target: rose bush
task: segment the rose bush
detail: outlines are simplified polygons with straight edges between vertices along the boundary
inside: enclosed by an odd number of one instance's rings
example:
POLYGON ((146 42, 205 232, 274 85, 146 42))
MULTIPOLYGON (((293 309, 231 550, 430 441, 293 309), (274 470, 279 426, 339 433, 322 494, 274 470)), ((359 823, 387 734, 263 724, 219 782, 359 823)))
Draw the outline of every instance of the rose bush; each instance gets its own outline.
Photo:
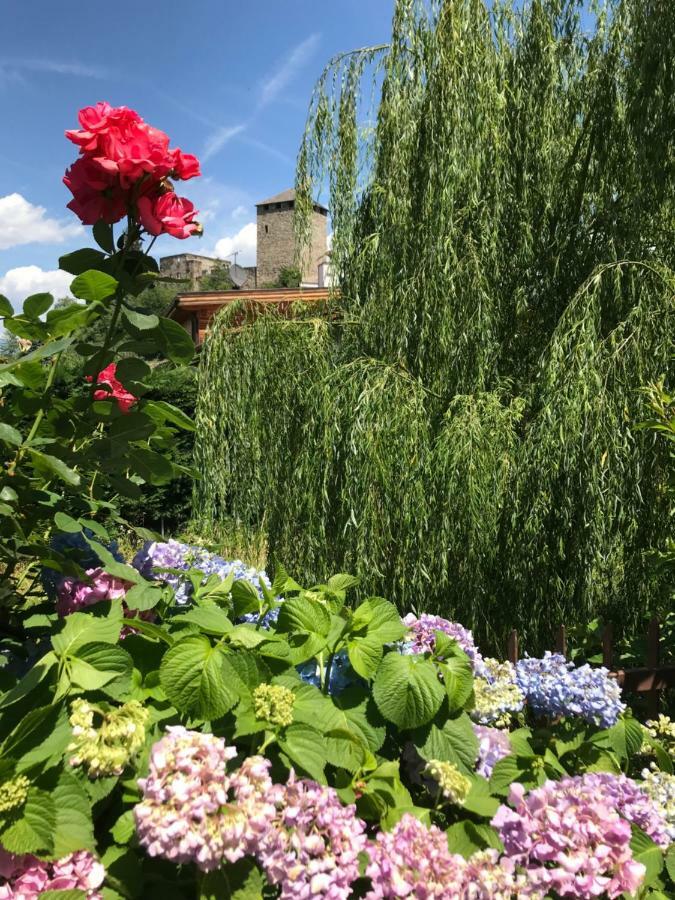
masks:
POLYGON ((173 195, 172 180, 196 176, 199 164, 131 110, 98 104, 80 112, 80 129, 68 134, 82 153, 67 175, 74 211, 93 226, 97 245, 62 257, 80 304, 54 310, 49 295, 30 296, 19 314, 0 298, 6 328, 33 347, 0 370, 3 462, 0 495, 2 637, 0 679, 0 898, 185 898, 460 898, 669 896, 675 877, 672 724, 667 718, 643 726, 633 717, 606 669, 572 666, 556 654, 514 665, 484 656, 462 624, 431 616, 401 615, 387 599, 359 595, 358 580, 344 573, 305 589, 279 566, 273 579, 243 563, 136 529, 144 544, 128 563, 110 540, 109 528, 122 523, 114 497, 100 492, 101 475, 122 494, 140 495, 143 483, 165 483, 180 470, 162 455, 176 430, 192 423, 170 404, 145 400, 148 366, 135 352, 152 345, 178 366, 191 361, 192 343, 177 323, 144 312, 133 299, 158 276, 156 263, 138 247, 147 236, 194 233, 194 209, 173 195), (83 396, 57 399, 51 390, 62 353, 72 346, 82 359, 83 396), (121 340, 110 327, 100 346, 78 340, 79 330, 106 312, 124 328, 121 340), (125 232, 115 240, 112 225, 126 215, 125 232))

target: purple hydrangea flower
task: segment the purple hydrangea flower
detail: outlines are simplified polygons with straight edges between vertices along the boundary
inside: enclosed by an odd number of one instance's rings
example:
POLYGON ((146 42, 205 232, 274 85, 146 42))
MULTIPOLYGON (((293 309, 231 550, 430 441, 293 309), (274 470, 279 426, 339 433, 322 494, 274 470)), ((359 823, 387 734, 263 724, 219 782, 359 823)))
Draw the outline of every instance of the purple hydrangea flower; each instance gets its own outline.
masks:
POLYGON ((402 646, 402 652, 406 654, 419 654, 433 651, 435 647, 435 631, 442 631, 457 642, 460 647, 469 657, 476 675, 484 675, 484 665, 482 656, 476 646, 473 637, 472 632, 460 624, 441 617, 424 613, 419 618, 410 613, 403 618, 403 623, 410 629, 410 637, 402 646))
POLYGON ((506 854, 517 867, 525 872, 530 888, 570 898, 618 897, 623 893, 635 894, 644 879, 645 866, 634 859, 630 845, 631 829, 629 821, 621 816, 615 805, 616 797, 622 793, 622 787, 610 788, 604 779, 599 782, 594 776, 567 777, 558 782, 548 781, 542 786, 526 793, 521 783, 512 785, 509 797, 510 807, 502 804, 491 823, 499 832, 506 854))
POLYGON ((507 732, 498 728, 493 728, 474 724, 473 729, 479 742, 478 758, 476 770, 478 774, 489 779, 496 763, 511 753, 511 746, 507 732))
POLYGON ((554 718, 564 716, 578 716, 590 723, 606 728, 613 726, 626 707, 621 700, 621 690, 616 680, 610 677, 607 669, 603 667, 592 667, 587 664, 577 668, 560 654, 546 652, 543 658, 524 658, 516 664, 516 681, 528 704, 535 714, 548 716, 554 718))

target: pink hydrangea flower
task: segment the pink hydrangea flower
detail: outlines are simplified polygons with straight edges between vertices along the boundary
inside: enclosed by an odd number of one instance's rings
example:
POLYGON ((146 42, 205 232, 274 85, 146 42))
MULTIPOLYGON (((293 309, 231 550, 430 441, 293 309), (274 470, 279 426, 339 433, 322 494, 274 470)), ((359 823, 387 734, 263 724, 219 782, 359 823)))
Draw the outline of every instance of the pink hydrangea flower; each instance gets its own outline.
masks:
POLYGON ((275 814, 266 831, 262 829, 255 851, 269 881, 280 886, 280 900, 311 900, 318 897, 328 900, 345 900, 352 895, 351 885, 359 876, 358 855, 366 848, 365 824, 357 817, 354 805, 343 805, 334 789, 322 786, 311 780, 297 779, 292 771, 286 785, 275 785, 273 792, 275 814))
POLYGON ((554 892, 561 897, 590 898, 605 896, 615 898, 625 892, 631 894, 638 889, 645 875, 645 867, 634 859, 630 846, 631 834, 630 823, 619 815, 610 796, 585 776, 565 778, 558 782, 548 781, 542 786, 527 793, 522 785, 515 783, 511 788, 509 799, 512 808, 502 805, 491 822, 498 830, 507 855, 513 863, 524 871, 531 887, 544 893, 554 892))
POLYGON ((138 781, 144 799, 134 809, 137 833, 148 854, 180 863, 194 862, 203 872, 219 868, 224 861, 235 862, 255 848, 262 832, 275 815, 275 808, 268 798, 273 786, 268 771, 271 764, 262 757, 250 757, 235 773, 229 774, 226 767, 237 754, 236 748, 227 746, 223 738, 187 730, 181 726, 174 726, 152 747, 148 777, 138 781))
MULTIPOLYGON (((87 570, 87 581, 68 576, 62 579, 59 585, 56 605, 58 616, 64 617, 74 612, 80 611, 105 600, 110 601, 126 597, 127 592, 133 585, 129 582, 111 575, 101 567, 87 570)), ((126 618, 133 618, 138 617, 146 621, 154 621, 154 615, 152 609, 141 612, 129 608, 123 603, 123 613, 126 618)), ((121 633, 122 638, 134 631, 133 627, 129 626, 124 628, 121 633)))
POLYGON ((383 900, 387 898, 418 898, 422 900, 445 900, 462 897, 466 864, 465 859, 449 852, 446 834, 434 825, 428 828, 411 814, 405 814, 391 831, 378 833, 368 851, 370 859, 366 872, 372 882, 372 887, 366 896, 366 900, 383 900))
POLYGON ((81 890, 89 900, 102 900, 102 895, 98 890, 104 882, 105 870, 102 864, 88 851, 78 851, 54 862, 42 861, 31 855, 14 855, 0 848, 0 900, 33 900, 46 891, 69 890, 81 890))

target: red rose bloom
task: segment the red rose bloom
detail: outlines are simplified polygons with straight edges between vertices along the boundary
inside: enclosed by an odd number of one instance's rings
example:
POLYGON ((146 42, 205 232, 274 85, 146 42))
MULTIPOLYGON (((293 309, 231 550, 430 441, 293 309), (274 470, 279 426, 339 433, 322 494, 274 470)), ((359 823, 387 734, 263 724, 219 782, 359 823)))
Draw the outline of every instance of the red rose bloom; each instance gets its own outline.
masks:
POLYGON ((67 171, 63 181, 75 198, 67 205, 88 226, 100 220, 110 223, 117 222, 128 213, 133 216, 137 207, 147 230, 154 235, 166 233, 183 239, 202 230, 195 220, 197 212, 189 201, 176 198, 167 179, 186 180, 200 174, 199 162, 195 156, 183 153, 179 148, 170 148, 168 135, 146 123, 135 111, 124 107, 111 107, 108 103, 100 102, 94 106, 82 108, 79 113, 80 129, 67 131, 66 136, 80 148, 80 157, 67 171), (168 188, 171 196, 164 200, 168 188))
MULTIPOLYGON (((112 399, 116 401, 119 409, 124 414, 128 414, 131 406, 136 403, 138 398, 126 390, 116 377, 116 363, 111 363, 99 373, 96 380, 98 384, 105 385, 106 389, 96 390, 93 395, 94 400, 103 400, 112 399)), ((87 380, 91 382, 93 377, 87 375, 87 380)))
POLYGON ((146 196, 139 198, 138 205, 140 220, 144 228, 152 235, 167 234, 182 239, 201 233, 201 226, 194 220, 197 214, 192 203, 187 199, 178 197, 172 190, 154 198, 146 196))

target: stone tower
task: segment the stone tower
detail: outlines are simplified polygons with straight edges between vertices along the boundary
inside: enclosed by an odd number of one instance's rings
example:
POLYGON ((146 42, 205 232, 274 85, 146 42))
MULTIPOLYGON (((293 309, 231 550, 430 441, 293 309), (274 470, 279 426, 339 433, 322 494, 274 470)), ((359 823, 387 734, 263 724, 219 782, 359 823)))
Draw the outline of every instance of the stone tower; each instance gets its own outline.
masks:
MULTIPOLYGON (((257 286, 261 287, 274 284, 283 268, 294 265, 296 245, 294 231, 295 190, 290 189, 256 204, 257 212, 257 286)), ((302 275, 302 284, 317 286, 319 281, 319 267, 327 252, 327 208, 315 202, 313 209, 311 246, 305 260, 305 266, 302 275)))

